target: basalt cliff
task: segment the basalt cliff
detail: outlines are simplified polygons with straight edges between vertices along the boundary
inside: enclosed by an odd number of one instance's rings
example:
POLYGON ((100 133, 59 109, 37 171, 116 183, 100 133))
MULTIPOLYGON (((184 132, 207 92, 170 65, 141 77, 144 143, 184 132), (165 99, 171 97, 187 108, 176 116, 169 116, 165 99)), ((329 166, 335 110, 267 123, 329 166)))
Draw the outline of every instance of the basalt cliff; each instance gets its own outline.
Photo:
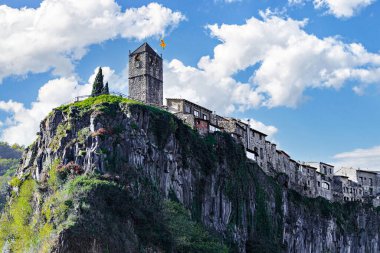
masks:
POLYGON ((218 133, 201 136, 168 112, 119 97, 103 95, 54 109, 41 124, 37 139, 25 152, 16 176, 10 182, 8 201, 1 216, 0 246, 3 252, 195 252, 311 252, 372 253, 379 252, 380 214, 375 208, 359 203, 333 204, 322 198, 309 199, 287 188, 287 176, 282 174, 272 177, 267 176, 255 162, 246 159, 244 148, 228 134, 218 133))

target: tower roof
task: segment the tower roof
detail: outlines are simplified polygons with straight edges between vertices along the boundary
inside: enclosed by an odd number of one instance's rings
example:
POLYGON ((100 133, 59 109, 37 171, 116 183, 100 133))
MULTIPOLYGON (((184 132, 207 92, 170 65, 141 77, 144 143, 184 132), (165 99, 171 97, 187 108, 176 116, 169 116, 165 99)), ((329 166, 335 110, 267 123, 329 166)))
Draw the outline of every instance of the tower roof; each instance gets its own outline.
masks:
POLYGON ((159 57, 160 57, 149 44, 145 42, 146 43, 144 43, 130 54, 131 55, 137 54, 139 53, 148 52, 152 54, 157 55, 159 57))

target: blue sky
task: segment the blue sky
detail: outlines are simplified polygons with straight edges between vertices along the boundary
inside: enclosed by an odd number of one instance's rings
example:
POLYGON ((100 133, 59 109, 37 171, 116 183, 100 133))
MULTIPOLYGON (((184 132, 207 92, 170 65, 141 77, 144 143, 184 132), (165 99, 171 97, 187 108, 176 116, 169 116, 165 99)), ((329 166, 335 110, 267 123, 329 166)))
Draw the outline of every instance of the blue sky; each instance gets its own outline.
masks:
POLYGON ((96 1, 82 0, 80 4, 69 0, 64 0, 57 4, 51 0, 39 1, 0 1, 0 24, 3 41, 0 45, 0 51, 7 52, 0 57, 0 138, 10 142, 30 143, 34 138, 38 123, 52 107, 71 100, 73 96, 88 93, 92 77, 98 66, 103 66, 112 91, 127 93, 127 68, 128 52, 146 41, 163 54, 165 60, 164 79, 165 95, 184 97, 209 107, 221 114, 254 119, 256 128, 269 134, 271 139, 296 160, 331 162, 335 164, 380 170, 380 136, 378 132, 380 120, 380 37, 380 2, 367 0, 359 1, 353 0, 341 1, 323 0, 261 1, 251 0, 229 1, 158 1, 153 4, 149 1, 96 1), (168 46, 164 51, 159 48, 159 40, 163 35, 168 46), (96 8, 86 12, 90 5, 96 8))

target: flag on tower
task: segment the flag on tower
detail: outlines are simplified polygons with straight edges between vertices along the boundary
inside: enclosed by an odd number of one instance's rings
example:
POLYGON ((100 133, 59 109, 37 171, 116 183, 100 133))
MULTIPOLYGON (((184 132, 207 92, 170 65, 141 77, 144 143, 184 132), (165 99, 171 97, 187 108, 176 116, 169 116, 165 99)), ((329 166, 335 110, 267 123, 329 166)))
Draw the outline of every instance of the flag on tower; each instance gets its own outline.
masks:
POLYGON ((163 48, 161 49, 165 49, 166 45, 163 39, 161 39, 161 41, 160 46, 163 48))

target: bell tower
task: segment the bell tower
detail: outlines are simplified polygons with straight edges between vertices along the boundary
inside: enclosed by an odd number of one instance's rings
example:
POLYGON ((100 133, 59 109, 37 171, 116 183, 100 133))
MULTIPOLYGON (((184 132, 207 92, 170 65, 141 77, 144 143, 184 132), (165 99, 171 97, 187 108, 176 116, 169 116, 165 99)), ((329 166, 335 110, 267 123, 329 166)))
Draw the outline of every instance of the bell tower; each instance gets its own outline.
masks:
POLYGON ((147 104, 152 104, 160 106, 163 105, 163 71, 162 58, 146 43, 144 43, 134 51, 129 54, 129 97, 136 100, 141 101, 147 104))

